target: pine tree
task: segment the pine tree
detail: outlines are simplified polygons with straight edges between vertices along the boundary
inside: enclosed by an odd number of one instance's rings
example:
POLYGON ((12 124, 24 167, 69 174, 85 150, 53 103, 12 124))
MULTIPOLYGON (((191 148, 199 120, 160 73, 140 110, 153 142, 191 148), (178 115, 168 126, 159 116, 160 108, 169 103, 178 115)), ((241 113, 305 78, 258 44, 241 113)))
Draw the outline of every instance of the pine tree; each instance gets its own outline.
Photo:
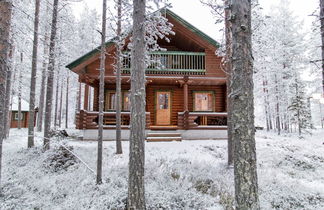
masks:
MULTIPOLYGON (((3 148, 2 148, 4 136, 4 128, 3 123, 5 120, 4 112, 3 112, 5 105, 5 100, 4 102, 5 97, 6 89, 5 91, 6 85, 6 75, 9 63, 9 61, 8 63, 9 57, 10 43, 8 42, 10 39, 11 17, 12 8, 12 4, 10 0, 4 0, 0 1, 0 123, 0 178, 0 185, 1 183, 2 158, 2 152, 3 148)), ((1 191, 1 186, 0 189, 1 191)))
POLYGON ((233 103, 230 103, 232 124, 234 133, 232 133, 234 142, 234 173, 235 193, 236 209, 260 209, 258 195, 257 173, 256 166, 255 130, 254 125, 253 81, 253 69, 252 46, 251 9, 251 0, 233 0, 230 8, 231 12, 232 34, 232 52, 231 61, 232 69, 230 75, 231 75, 230 96, 233 103))
POLYGON ((131 63, 131 117, 130 138, 129 161, 128 196, 128 209, 146 209, 144 183, 144 167, 145 161, 144 157, 145 151, 145 128, 146 124, 145 99, 145 47, 145 27, 142 26, 145 22, 145 14, 146 0, 133 0, 133 31, 132 46, 133 44, 131 55, 132 56, 131 63))
POLYGON ((46 96, 45 111, 44 132, 44 149, 47 150, 50 148, 50 131, 52 119, 52 110, 53 88, 54 72, 55 60, 55 54, 56 34, 57 30, 56 26, 57 24, 58 4, 58 0, 54 0, 53 7, 52 23, 51 28, 50 44, 49 51, 49 60, 47 80, 46 96))
POLYGON ((103 111, 104 107, 104 89, 105 83, 104 79, 105 73, 105 56, 106 50, 105 52, 106 26, 106 13, 107 9, 106 0, 103 0, 102 15, 102 22, 101 39, 101 43, 100 64, 100 71, 99 92, 99 114, 98 127, 99 125, 98 134, 98 146, 97 167, 97 176, 96 183, 101 185, 102 181, 102 156, 103 128, 103 119, 104 115, 103 111))
POLYGON ((35 98, 36 92, 35 94, 36 86, 36 76, 37 68, 38 48, 38 36, 39 20, 40 0, 35 0, 35 9, 34 30, 33 50, 32 57, 32 67, 31 76, 30 87, 29 108, 28 131, 28 148, 30 148, 34 146, 34 134, 35 104, 35 98))

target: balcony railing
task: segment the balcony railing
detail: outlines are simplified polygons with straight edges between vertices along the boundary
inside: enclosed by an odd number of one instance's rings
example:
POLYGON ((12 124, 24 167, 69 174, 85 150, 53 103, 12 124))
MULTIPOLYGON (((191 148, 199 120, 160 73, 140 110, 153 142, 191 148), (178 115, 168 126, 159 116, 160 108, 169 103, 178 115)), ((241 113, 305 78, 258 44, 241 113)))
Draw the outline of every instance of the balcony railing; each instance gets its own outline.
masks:
MULTIPOLYGON (((150 52, 150 64, 145 71, 149 74, 153 74, 155 73, 162 74, 174 73, 183 74, 204 74, 206 70, 205 53, 201 52, 193 52, 171 51, 161 51, 157 52, 150 52)), ((123 62, 123 73, 129 73, 131 66, 131 59, 130 55, 124 57, 123 62)))
POLYGON ((225 112, 179 112, 178 115, 178 123, 179 127, 186 129, 226 129, 227 127, 227 113, 225 112))

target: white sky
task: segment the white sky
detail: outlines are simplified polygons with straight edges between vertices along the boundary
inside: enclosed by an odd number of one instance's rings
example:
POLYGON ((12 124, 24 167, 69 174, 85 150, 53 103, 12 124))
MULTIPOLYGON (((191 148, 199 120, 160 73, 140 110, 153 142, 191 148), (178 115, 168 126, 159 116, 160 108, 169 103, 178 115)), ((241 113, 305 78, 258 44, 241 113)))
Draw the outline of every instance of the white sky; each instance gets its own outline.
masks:
MULTIPOLYGON (((222 36, 217 28, 214 23, 215 22, 213 18, 209 9, 201 4, 199 0, 168 0, 172 5, 171 11, 172 10, 181 17, 189 22, 193 25, 207 34, 219 42, 222 36)), ((290 5, 291 9, 294 13, 300 20, 304 20, 304 24, 303 26, 304 31, 308 30, 313 18, 313 17, 308 16, 316 9, 319 2, 318 0, 290 0, 291 4, 290 5)), ((75 13, 79 14, 83 7, 87 6, 91 8, 96 8, 101 15, 101 10, 102 0, 83 0, 83 2, 74 3, 73 8, 75 9, 75 13)), ((278 5, 280 2, 280 0, 259 0, 260 5, 264 8, 264 12, 266 13, 270 10, 273 5, 278 5)), ((112 3, 112 1, 108 0, 108 4, 112 3)))

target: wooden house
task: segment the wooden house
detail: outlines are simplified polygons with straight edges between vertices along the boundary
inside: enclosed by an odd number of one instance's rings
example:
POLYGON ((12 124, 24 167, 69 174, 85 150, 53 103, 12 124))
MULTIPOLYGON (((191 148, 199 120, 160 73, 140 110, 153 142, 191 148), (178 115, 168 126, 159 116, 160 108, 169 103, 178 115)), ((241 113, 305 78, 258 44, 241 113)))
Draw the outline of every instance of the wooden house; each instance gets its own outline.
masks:
MULTIPOLYGON (((19 98, 15 97, 11 100, 13 101, 11 109, 9 115, 10 113, 10 117, 11 121, 10 124, 10 128, 18 128, 18 107, 18 99, 19 98)), ((23 99, 21 99, 21 128, 26 128, 28 127, 29 113, 29 103, 23 99)))
MULTIPOLYGON (((227 134, 226 89, 226 77, 221 65, 221 58, 215 54, 219 44, 207 35, 171 11, 166 8, 165 13, 167 18, 173 25, 174 35, 169 35, 170 43, 159 39, 158 44, 168 50, 161 52, 152 52, 150 56, 155 59, 159 59, 163 66, 158 68, 154 65, 150 65, 146 70, 147 81, 146 86, 146 125, 148 132, 148 138, 155 139, 162 138, 164 133, 169 132, 165 136, 171 136, 170 131, 174 134, 173 139, 211 139, 226 138, 227 134)), ((98 117, 99 74, 100 54, 98 47, 66 66, 79 76, 79 82, 84 84, 83 97, 83 107, 76 115, 76 128, 82 130, 84 139, 97 139, 98 117), (89 86, 94 91, 89 99, 89 86), (88 101, 93 101, 90 107, 88 101)), ((105 88, 104 139, 115 139, 115 84, 116 77, 112 64, 116 63, 114 57, 115 49, 114 42, 107 42, 106 48, 108 55, 106 59, 105 88)), ((128 139, 129 133, 130 114, 129 109, 131 105, 129 100, 130 80, 130 60, 126 57, 123 61, 122 78, 122 139, 128 139)))

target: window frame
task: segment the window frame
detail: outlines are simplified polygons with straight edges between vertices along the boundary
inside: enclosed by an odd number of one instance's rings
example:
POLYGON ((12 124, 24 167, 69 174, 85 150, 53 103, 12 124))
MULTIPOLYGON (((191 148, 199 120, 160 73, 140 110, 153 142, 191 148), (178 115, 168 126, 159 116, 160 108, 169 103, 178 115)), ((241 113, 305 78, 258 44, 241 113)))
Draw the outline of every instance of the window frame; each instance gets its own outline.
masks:
POLYGON ((215 95, 215 91, 211 90, 194 90, 196 91, 192 91, 193 103, 193 112, 215 112, 215 105, 216 103, 215 98, 216 100, 215 95), (202 111, 201 110, 197 111, 196 108, 196 94, 199 93, 208 93, 212 95, 212 110, 202 111))
MULTIPOLYGON (((106 90, 105 93, 105 105, 104 110, 110 112, 116 111, 116 109, 109 109, 110 99, 109 94, 113 93, 114 94, 116 95, 116 91, 114 90, 106 90)), ((131 110, 129 109, 130 110, 125 110, 124 108, 125 100, 124 102, 125 96, 126 93, 130 93, 130 91, 128 90, 122 90, 121 93, 122 100, 121 107, 121 111, 128 112, 131 110)), ((129 99, 130 101, 130 96, 129 99)))

